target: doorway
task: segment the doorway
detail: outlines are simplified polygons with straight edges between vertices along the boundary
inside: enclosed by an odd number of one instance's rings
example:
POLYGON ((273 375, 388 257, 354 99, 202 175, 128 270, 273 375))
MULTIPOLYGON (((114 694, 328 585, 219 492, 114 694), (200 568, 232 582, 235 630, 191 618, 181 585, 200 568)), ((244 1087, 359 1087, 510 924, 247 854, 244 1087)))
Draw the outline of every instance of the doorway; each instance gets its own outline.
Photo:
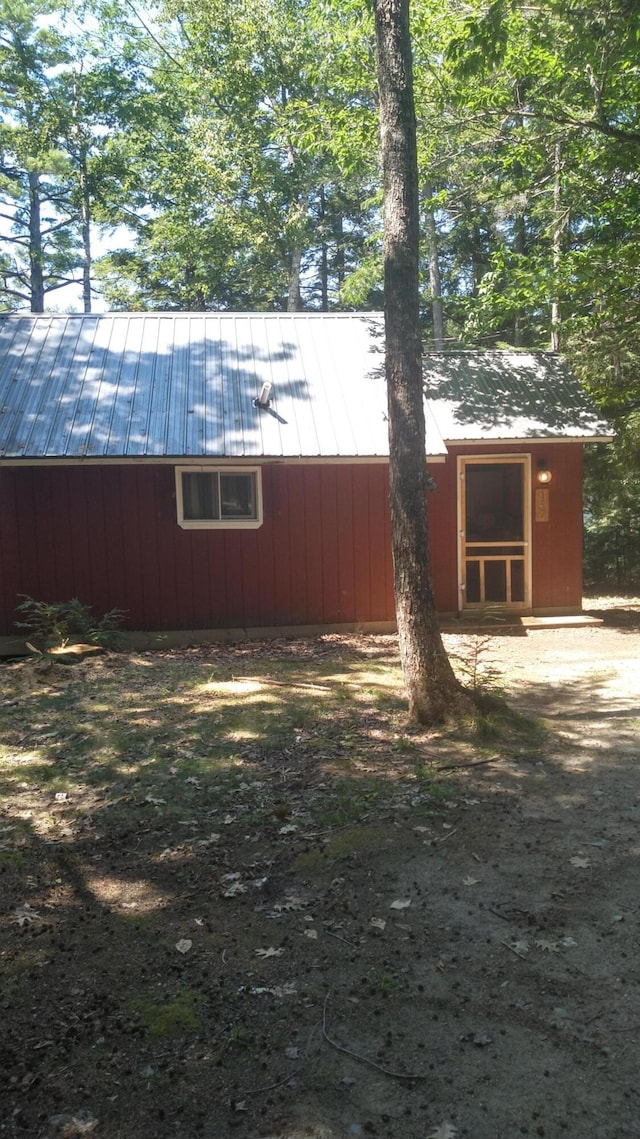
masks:
POLYGON ((529 505, 530 465, 529 456, 459 458, 460 609, 478 609, 492 607, 526 610, 531 606, 530 561, 530 516, 529 505))

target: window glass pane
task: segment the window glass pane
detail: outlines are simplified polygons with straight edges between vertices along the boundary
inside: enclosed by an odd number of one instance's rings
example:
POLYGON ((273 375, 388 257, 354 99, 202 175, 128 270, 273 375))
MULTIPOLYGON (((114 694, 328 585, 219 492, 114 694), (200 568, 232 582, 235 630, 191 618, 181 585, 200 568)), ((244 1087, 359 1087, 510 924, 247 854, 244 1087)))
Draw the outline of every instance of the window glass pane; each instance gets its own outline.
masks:
POLYGON ((507 601, 506 578, 506 561, 485 561, 485 596, 483 600, 487 602, 503 603, 507 601))
POLYGON ((513 561, 511 567, 511 602, 524 602, 524 561, 513 561))
POLYGON ((182 472, 183 516, 185 520, 216 520, 220 518, 220 513, 218 491, 218 475, 214 472, 182 472))
POLYGON ((255 476, 251 474, 224 474, 220 473, 221 518, 225 519, 253 519, 257 518, 255 484, 255 476))
POLYGON ((518 462, 508 463, 466 464, 465 470, 466 488, 466 517, 465 521, 467 542, 509 541, 519 541, 524 539, 523 488, 523 465, 518 462))
POLYGON ((467 554, 476 557, 500 557, 508 555, 514 556, 523 555, 523 546, 519 545, 507 545, 502 543, 490 546, 484 546, 473 543, 467 543, 467 554))
POLYGON ((480 572, 480 565, 479 561, 466 560, 466 598, 468 603, 478 603, 481 599, 480 572))

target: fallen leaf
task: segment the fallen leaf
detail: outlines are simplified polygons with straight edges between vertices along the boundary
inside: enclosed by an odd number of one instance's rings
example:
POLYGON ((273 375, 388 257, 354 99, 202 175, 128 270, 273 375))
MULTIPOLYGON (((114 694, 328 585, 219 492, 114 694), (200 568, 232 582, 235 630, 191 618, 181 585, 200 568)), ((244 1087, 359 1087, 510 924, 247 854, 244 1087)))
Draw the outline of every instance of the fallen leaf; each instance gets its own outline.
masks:
POLYGON ((146 796, 144 801, 153 805, 161 805, 166 804, 166 799, 156 797, 150 794, 146 796))
POLYGON ((559 948, 558 940, 542 937, 535 939, 535 945, 544 951, 551 952, 557 952, 559 948))
POLYGON ((394 910, 403 910, 407 908, 411 905, 411 899, 396 899, 390 904, 390 908, 394 910))
POLYGON ((386 926, 386 920, 380 918, 372 917, 370 920, 370 925, 377 929, 384 930, 386 926))
POLYGON ((287 895, 282 901, 274 905, 274 911, 278 912, 299 911, 306 907, 308 903, 298 896, 296 895, 287 895))
POLYGON ((54 797, 56 802, 64 802, 68 800, 69 796, 67 792, 57 792, 54 797))
POLYGON ((444 1121, 437 1127, 431 1131, 427 1137, 427 1139, 454 1139, 457 1133, 457 1129, 450 1122, 444 1121))
POLYGON ((185 782, 192 785, 198 789, 200 789, 202 785, 200 780, 196 777, 188 777, 185 782))
POLYGON ((96 1118, 82 1119, 75 1117, 73 1121, 75 1128, 75 1133, 80 1135, 92 1132, 98 1125, 98 1121, 96 1118))
POLYGON ((466 876, 462 881, 463 885, 468 886, 472 886, 478 884, 479 880, 476 879, 471 876, 466 876))
POLYGON ((287 824, 280 828, 278 832, 281 835, 286 835, 291 834, 297 831, 297 826, 293 824, 287 824))
POLYGON ((188 953, 191 948, 193 943, 191 939, 180 939, 175 946, 176 950, 182 954, 188 953))
POLYGON ((229 825, 233 824, 234 820, 233 816, 227 814, 223 820, 223 824, 225 825, 229 825))
POLYGON ((460 1037, 461 1042, 471 1043, 478 1047, 485 1047, 492 1043, 492 1038, 485 1032, 470 1032, 460 1037))
POLYGON ((285 1056, 290 1059, 298 1059, 300 1055, 299 1049, 294 1046, 290 1046, 285 1049, 285 1056))
POLYGON ((17 908, 14 912, 15 919, 21 928, 25 926, 25 925, 41 919, 41 915, 27 903, 22 906, 17 908))
POLYGON ((570 859, 570 864, 576 868, 588 868, 591 864, 588 858, 577 856, 575 856, 570 859))
POLYGON ((55 1115, 49 1118, 49 1123, 57 1139, 72 1139, 76 1136, 91 1133, 98 1125, 98 1120, 87 1112, 82 1111, 76 1116, 66 1113, 55 1115))
POLYGON ((521 954, 525 954, 529 952, 529 945, 527 939, 520 939, 513 942, 509 943, 513 949, 517 952, 521 954))
POLYGON ((256 955, 264 959, 282 956, 284 949, 283 947, 277 948, 272 946, 265 949, 261 948, 255 950, 255 955, 256 955))
POLYGON ((247 887, 243 882, 236 881, 225 891, 223 892, 222 897, 227 898, 233 898, 238 896, 247 892, 247 887))
POLYGON ((288 996, 297 994, 297 989, 295 983, 286 983, 282 986, 260 986, 247 989, 246 986, 241 986, 238 991, 239 993, 248 992, 252 995, 260 995, 269 994, 278 997, 288 996))
POLYGON ((303 934, 308 938, 313 940, 317 940, 318 936, 317 930, 313 929, 306 929, 303 934))

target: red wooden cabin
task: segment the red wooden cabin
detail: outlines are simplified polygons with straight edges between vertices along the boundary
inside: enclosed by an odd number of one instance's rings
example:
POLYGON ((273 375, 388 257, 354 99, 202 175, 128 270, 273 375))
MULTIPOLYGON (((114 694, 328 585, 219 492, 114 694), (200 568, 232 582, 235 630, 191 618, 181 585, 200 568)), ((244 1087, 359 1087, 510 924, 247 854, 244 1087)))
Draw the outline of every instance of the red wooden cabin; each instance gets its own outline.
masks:
MULTIPOLYGON (((0 635, 15 636, 16 607, 22 595, 53 602, 78 598, 98 616, 114 606, 126 611, 130 630, 236 636, 245 631, 391 628, 394 620, 388 501, 388 453, 381 317, 361 314, 153 314, 0 316, 0 635)), ((449 614, 493 608, 524 614, 574 614, 582 607, 582 444, 611 437, 560 357, 516 351, 425 355, 426 457, 436 485, 429 497, 434 581, 439 611, 449 614)))

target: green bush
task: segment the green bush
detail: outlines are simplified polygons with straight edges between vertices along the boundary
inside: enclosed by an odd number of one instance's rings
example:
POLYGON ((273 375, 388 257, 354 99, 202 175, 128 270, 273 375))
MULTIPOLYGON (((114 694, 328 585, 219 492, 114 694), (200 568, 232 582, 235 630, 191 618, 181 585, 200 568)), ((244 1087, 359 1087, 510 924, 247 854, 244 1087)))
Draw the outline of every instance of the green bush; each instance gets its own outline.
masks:
POLYGON ((63 602, 45 602, 36 600, 27 595, 21 595, 23 599, 17 610, 23 618, 15 622, 16 627, 27 630, 30 640, 34 642, 37 648, 47 649, 62 647, 71 642, 78 642, 110 648, 117 648, 122 639, 122 626, 126 612, 116 608, 111 609, 98 619, 93 616, 90 606, 85 605, 76 598, 63 602))

